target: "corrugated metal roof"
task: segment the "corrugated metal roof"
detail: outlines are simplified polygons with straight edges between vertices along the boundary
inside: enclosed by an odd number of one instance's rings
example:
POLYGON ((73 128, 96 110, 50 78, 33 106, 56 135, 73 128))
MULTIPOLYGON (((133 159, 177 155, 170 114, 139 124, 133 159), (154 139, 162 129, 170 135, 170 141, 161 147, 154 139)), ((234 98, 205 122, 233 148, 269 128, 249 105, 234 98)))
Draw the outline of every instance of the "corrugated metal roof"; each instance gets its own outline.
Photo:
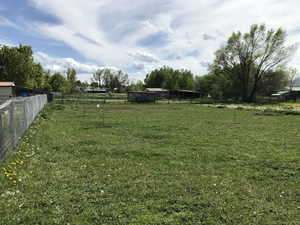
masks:
POLYGON ((168 91, 168 90, 160 88, 146 88, 145 91, 152 92, 164 92, 168 91))
POLYGON ((300 91, 300 87, 292 87, 292 91, 300 91))
POLYGON ((276 97, 284 95, 290 92, 288 91, 280 91, 271 95, 274 97, 276 97))
POLYGON ((0 87, 12 87, 13 86, 14 87, 15 86, 14 82, 0 82, 0 87))

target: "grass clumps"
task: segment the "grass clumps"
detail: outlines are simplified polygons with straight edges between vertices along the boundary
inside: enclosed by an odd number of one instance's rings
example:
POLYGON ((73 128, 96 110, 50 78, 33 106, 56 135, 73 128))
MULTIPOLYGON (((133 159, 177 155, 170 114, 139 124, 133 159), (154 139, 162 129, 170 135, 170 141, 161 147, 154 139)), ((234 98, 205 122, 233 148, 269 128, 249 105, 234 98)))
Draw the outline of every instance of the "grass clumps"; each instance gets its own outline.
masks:
POLYGON ((136 104, 124 105, 105 105, 105 127, 101 126, 101 115, 95 104, 54 104, 47 105, 45 110, 46 118, 40 117, 30 129, 20 143, 16 152, 12 153, 0 166, 5 168, 17 160, 24 160, 23 164, 16 165, 16 177, 23 180, 15 184, 2 173, 0 177, 0 224, 10 225, 21 224, 74 224, 78 225, 93 224, 179 224, 299 224, 300 196, 299 186, 300 144, 299 127, 300 117, 288 115, 264 117, 254 116, 254 111, 249 110, 221 109, 194 104, 188 105, 184 104, 168 105, 157 104, 141 105, 136 104))

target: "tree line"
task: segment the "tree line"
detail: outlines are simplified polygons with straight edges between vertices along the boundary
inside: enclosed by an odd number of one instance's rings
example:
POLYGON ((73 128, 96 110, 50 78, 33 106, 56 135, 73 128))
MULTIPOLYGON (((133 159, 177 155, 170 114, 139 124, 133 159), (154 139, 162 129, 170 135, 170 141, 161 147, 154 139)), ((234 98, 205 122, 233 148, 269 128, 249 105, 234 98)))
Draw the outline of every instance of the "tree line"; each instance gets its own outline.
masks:
POLYGON ((40 63, 36 63, 33 58, 33 52, 31 46, 20 45, 17 47, 13 47, 2 45, 0 48, 0 81, 12 81, 17 86, 43 91, 66 92, 74 92, 79 82, 77 79, 76 72, 74 69, 70 68, 64 74, 56 72, 57 73, 52 74, 48 71, 44 70, 40 63))
POLYGON ((129 78, 128 74, 120 70, 116 71, 112 69, 106 68, 101 68, 103 69, 98 69, 93 75, 92 79, 91 80, 91 86, 96 88, 96 87, 109 89, 109 90, 121 92, 127 90, 127 88, 129 84, 129 78))
POLYGON ((190 71, 184 70, 175 70, 169 67, 165 67, 153 71, 147 75, 144 82, 146 87, 157 87, 169 89, 182 89, 195 90, 200 92, 202 96, 210 96, 215 99, 231 99, 240 100, 246 102, 251 102, 255 101, 257 96, 270 96, 271 94, 288 86, 291 88, 297 75, 297 70, 293 68, 287 68, 287 62, 296 50, 296 45, 286 46, 286 39, 287 35, 285 31, 280 28, 276 30, 267 28, 264 24, 260 25, 251 25, 250 31, 247 33, 236 32, 231 35, 225 45, 215 52, 215 60, 209 65, 208 74, 201 76, 194 76, 190 71))
POLYGON ((125 88, 129 85, 129 81, 128 74, 121 71, 116 72, 110 69, 98 69, 93 76, 91 83, 78 81, 76 70, 73 68, 68 68, 65 73, 56 72, 52 73, 48 70, 44 70, 40 63, 34 62, 33 53, 31 46, 20 45, 15 47, 0 45, 0 81, 5 81, 14 82, 16 86, 18 86, 41 91, 49 91, 56 92, 71 93, 82 90, 90 85, 94 87, 102 87, 118 91, 125 88))
POLYGON ((297 70, 286 67, 288 61, 297 48, 293 45, 289 46, 286 45, 286 32, 280 28, 276 30, 267 28, 264 24, 260 25, 252 25, 249 32, 243 34, 240 32, 235 32, 230 36, 225 45, 215 52, 215 57, 213 62, 209 65, 208 74, 201 76, 196 76, 189 70, 182 69, 180 70, 165 66, 148 73, 143 81, 129 82, 128 74, 120 70, 117 71, 107 68, 98 69, 93 75, 91 83, 83 83, 78 80, 75 69, 70 68, 64 73, 57 73, 51 74, 50 71, 45 71, 40 64, 35 62, 33 58, 33 52, 30 46, 19 45, 18 47, 0 46, 0 81, 14 81, 16 85, 34 89, 49 91, 56 91, 68 93, 90 86, 97 88, 104 88, 117 91, 137 91, 146 88, 156 88, 190 90, 194 90, 200 92, 202 96, 210 96, 216 99, 234 99, 248 102, 255 101, 257 96, 268 96, 277 91, 287 86, 292 87, 294 81, 297 75, 297 70))

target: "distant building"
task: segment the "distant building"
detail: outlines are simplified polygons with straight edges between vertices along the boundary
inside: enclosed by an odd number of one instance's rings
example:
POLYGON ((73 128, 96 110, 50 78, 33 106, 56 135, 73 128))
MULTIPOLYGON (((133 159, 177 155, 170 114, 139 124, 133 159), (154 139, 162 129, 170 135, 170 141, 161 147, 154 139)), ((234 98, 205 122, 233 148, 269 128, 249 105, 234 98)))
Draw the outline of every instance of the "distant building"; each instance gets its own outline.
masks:
POLYGON ((6 98, 15 97, 16 95, 16 88, 14 83, 12 82, 0 82, 0 97, 2 98, 6 98))
POLYGON ((143 103, 148 103, 155 102, 157 100, 157 96, 156 93, 147 92, 143 91, 132 91, 127 93, 128 97, 128 102, 143 103))
POLYGON ((171 90, 170 93, 170 98, 177 99, 191 99, 200 98, 200 93, 195 91, 185 90, 171 90))
POLYGON ((285 101, 291 100, 298 101, 296 100, 300 99, 300 87, 292 87, 292 88, 290 91, 289 88, 286 88, 286 90, 283 90, 278 92, 271 95, 272 97, 278 99, 276 100, 285 101))
POLYGON ((165 99, 169 98, 169 91, 165 89, 159 88, 146 88, 144 92, 151 93, 152 93, 156 95, 157 99, 162 99, 166 98, 165 99))
POLYGON ((99 88, 87 87, 85 90, 85 92, 90 93, 108 93, 108 89, 104 88, 99 88))
POLYGON ((168 90, 167 89, 159 88, 147 88, 146 87, 145 92, 168 92, 168 90))
POLYGON ((63 97, 63 93, 61 92, 49 92, 51 93, 53 97, 58 98, 63 97))

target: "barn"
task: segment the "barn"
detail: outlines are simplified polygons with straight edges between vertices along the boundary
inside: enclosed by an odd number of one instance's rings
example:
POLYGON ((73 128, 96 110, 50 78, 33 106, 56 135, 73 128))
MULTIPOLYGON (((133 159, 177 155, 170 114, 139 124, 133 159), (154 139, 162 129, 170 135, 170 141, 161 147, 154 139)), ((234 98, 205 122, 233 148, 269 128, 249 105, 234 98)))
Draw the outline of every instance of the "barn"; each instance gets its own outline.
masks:
POLYGON ((157 97, 156 93, 140 91, 131 91, 127 93, 128 102, 143 103, 148 103, 155 102, 157 98, 157 97))
POLYGON ((200 98, 200 93, 198 92, 193 91, 189 90, 171 90, 170 93, 170 98, 173 99, 191 99, 200 98))
POLYGON ((292 87, 291 89, 287 88, 286 90, 280 91, 274 94, 272 94, 272 97, 277 99, 278 100, 283 101, 287 101, 292 100, 296 101, 300 99, 300 87, 292 87))
POLYGON ((147 88, 146 87, 145 92, 150 93, 152 93, 156 95, 157 99, 165 99, 169 98, 169 91, 165 89, 159 88, 147 88))

